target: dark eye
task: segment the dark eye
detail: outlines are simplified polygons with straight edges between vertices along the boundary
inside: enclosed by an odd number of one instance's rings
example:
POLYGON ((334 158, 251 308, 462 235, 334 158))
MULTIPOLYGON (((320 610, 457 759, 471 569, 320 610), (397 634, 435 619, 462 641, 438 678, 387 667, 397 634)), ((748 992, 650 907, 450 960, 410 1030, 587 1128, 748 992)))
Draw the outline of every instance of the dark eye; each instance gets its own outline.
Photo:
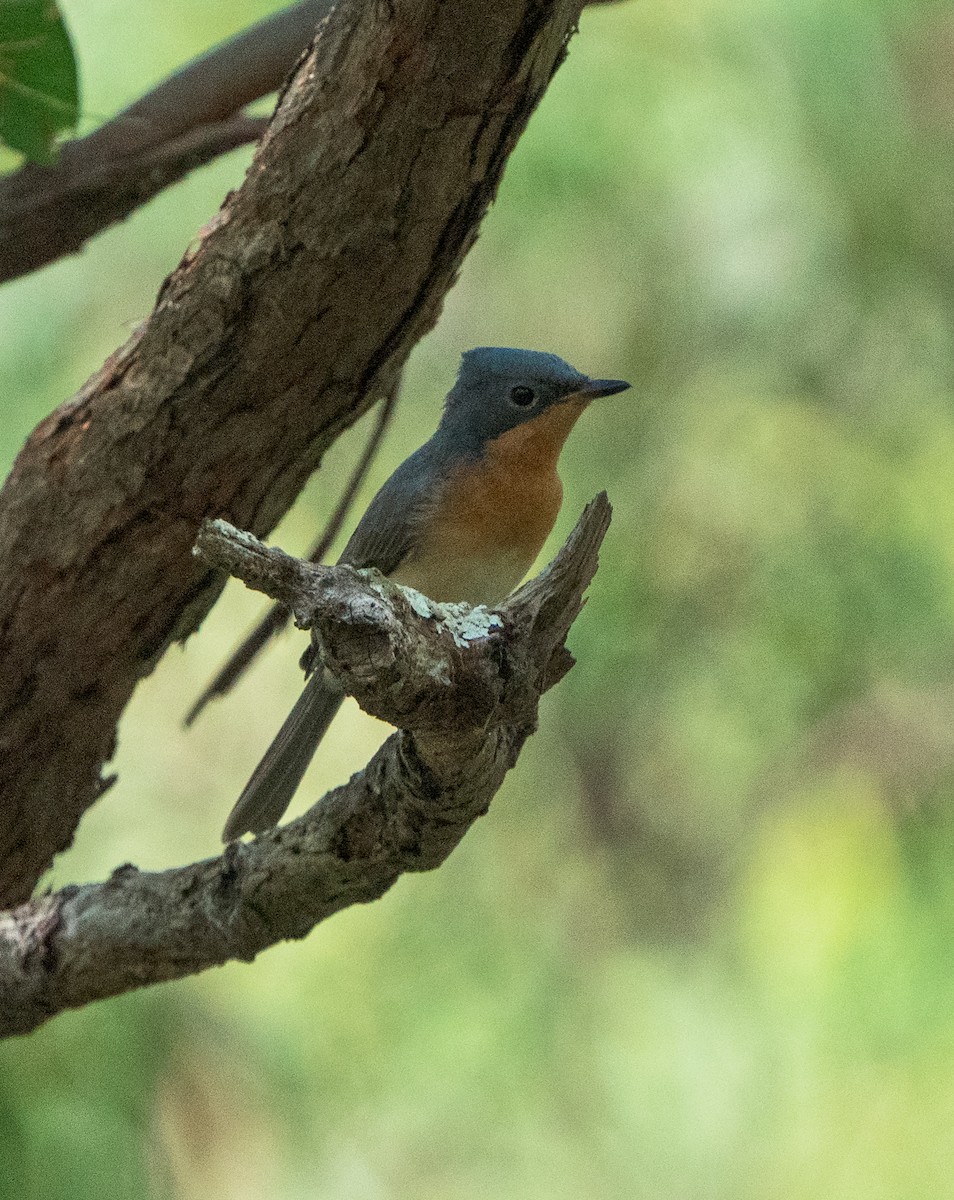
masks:
POLYGON ((532 388, 525 386, 517 386, 511 389, 510 396, 510 400, 515 404, 522 407, 527 407, 533 404, 536 398, 535 393, 532 388))

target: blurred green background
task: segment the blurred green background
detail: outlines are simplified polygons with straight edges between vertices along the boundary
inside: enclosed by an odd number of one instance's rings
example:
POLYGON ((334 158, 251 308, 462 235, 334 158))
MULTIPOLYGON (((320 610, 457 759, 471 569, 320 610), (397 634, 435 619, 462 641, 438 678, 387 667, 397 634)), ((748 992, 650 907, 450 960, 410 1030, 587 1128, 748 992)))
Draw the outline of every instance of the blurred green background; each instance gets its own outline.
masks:
MULTIPOLYGON (((438 873, 403 879, 380 903, 336 916, 308 939, 239 965, 70 1014, 0 1051, 0 1195, 48 1200, 89 1197, 608 1200, 911 1200, 954 1195, 954 487, 954 9, 924 0, 634 0, 583 14, 581 33, 522 143, 438 329, 414 353, 402 404, 366 495, 431 431, 461 348, 490 342, 553 350, 589 373, 631 378, 633 390, 590 411, 564 453, 564 536, 587 498, 605 486, 616 512, 589 603, 570 636, 580 664, 544 703, 541 728, 487 816, 438 873)), ((262 604, 233 584, 205 626, 140 688, 121 730, 118 784, 91 815, 48 882, 98 879, 123 860, 156 869, 216 852, 223 817, 298 690, 301 634, 286 635, 235 693, 184 733, 180 719, 262 604)), ((0 290, 1 453, 6 467, 35 422, 71 393, 149 310, 160 281, 245 168, 244 150, 200 172, 74 258, 0 290)), ((89 129, 189 57, 270 10, 267 3, 65 3, 78 50, 89 129)), ((351 708, 322 747, 294 811, 361 766, 388 730, 351 708)), ((276 538, 292 550, 309 545, 366 436, 366 422, 339 443, 276 538)))

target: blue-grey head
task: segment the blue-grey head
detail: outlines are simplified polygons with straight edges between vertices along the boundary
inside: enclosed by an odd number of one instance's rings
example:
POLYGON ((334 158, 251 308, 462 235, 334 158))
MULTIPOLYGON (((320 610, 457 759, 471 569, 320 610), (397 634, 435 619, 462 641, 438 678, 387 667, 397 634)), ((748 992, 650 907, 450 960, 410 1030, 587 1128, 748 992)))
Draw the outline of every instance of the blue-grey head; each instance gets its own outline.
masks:
POLYGON ((594 399, 619 393, 630 386, 627 382, 615 379, 591 379, 554 354, 505 347, 479 347, 463 353, 457 380, 446 400, 440 431, 445 437, 452 436, 460 450, 474 452, 507 431, 534 419, 555 406, 572 402, 581 408, 594 399))

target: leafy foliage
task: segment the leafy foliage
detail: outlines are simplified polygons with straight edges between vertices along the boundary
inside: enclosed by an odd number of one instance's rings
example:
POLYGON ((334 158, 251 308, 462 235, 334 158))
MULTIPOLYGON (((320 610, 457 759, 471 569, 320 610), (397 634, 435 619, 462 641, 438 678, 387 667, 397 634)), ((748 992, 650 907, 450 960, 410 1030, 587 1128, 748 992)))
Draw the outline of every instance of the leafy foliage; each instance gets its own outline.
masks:
POLYGON ((56 134, 75 127, 78 113, 78 87, 77 68, 69 36, 57 5, 50 0, 0 0, 0 137, 9 147, 38 162, 51 161, 56 134))

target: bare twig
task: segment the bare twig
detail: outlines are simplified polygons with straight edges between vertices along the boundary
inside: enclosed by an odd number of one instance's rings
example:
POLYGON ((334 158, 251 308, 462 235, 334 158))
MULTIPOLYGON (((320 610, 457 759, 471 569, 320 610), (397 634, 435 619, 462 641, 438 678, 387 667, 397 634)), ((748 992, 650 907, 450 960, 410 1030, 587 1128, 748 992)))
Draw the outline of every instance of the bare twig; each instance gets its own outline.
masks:
POLYGON ((603 494, 588 507, 554 563, 494 613, 461 605, 437 605, 378 576, 346 567, 321 567, 294 560, 219 521, 205 525, 197 548, 210 564, 226 568, 294 609, 300 621, 312 622, 329 667, 367 710, 401 726, 360 774, 322 799, 305 816, 252 842, 232 844, 222 856, 160 873, 146 873, 126 864, 103 883, 65 889, 0 915, 0 1037, 26 1033, 61 1011, 152 983, 181 977, 233 959, 248 961, 277 941, 305 936, 317 922, 352 904, 377 899, 406 871, 430 870, 443 862, 491 800, 536 724, 539 697, 572 663, 563 643, 597 565, 597 553, 610 519, 610 505, 603 494))
MULTIPOLYGON (((257 655, 271 639, 285 628, 290 618, 290 611, 283 604, 274 604, 240 644, 198 698, 186 716, 184 723, 187 728, 192 724, 210 700, 228 694, 257 655)), ((378 416, 361 457, 356 465, 346 486, 318 541, 309 553, 309 560, 314 563, 321 563, 344 524, 356 495, 379 448, 396 405, 399 389, 398 380, 380 405, 378 416)))

